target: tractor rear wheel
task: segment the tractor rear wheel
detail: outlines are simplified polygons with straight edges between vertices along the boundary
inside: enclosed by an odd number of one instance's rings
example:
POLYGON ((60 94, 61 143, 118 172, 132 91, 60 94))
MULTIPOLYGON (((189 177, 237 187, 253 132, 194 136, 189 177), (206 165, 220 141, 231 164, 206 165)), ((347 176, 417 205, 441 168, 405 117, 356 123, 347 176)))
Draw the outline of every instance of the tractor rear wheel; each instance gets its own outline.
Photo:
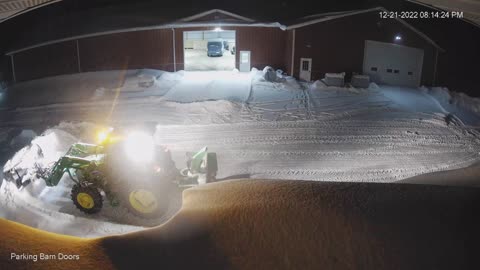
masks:
POLYGON ((75 206, 81 211, 87 214, 93 214, 98 213, 101 209, 103 205, 103 198, 101 194, 97 188, 91 187, 83 187, 78 184, 73 186, 71 193, 71 198, 75 206))

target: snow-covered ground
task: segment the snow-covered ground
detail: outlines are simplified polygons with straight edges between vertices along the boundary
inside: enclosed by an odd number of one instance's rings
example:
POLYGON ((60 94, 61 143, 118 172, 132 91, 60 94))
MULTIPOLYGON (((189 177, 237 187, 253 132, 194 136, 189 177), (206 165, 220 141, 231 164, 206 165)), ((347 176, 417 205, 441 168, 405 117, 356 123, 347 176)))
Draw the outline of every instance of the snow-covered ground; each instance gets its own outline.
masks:
POLYGON ((187 103, 211 100, 224 100, 242 103, 247 101, 251 87, 251 83, 250 74, 231 71, 205 72, 200 71, 196 72, 185 72, 183 78, 164 95, 165 100, 187 103))
MULTIPOLYGON (((106 124, 117 126, 126 126, 146 121, 155 121, 158 125, 154 136, 157 143, 167 145, 172 151, 177 167, 183 167, 186 153, 207 145, 211 151, 217 152, 219 161, 219 178, 241 175, 253 178, 302 179, 324 181, 391 182, 426 173, 466 167, 480 161, 480 101, 442 88, 418 89, 372 85, 367 89, 328 87, 321 82, 301 83, 290 77, 284 77, 275 82, 265 81, 262 71, 254 70, 250 73, 228 72, 182 72, 173 73, 149 70, 123 72, 103 72, 58 77, 17 85, 16 89, 27 93, 33 86, 40 94, 39 106, 32 107, 33 100, 23 101, 20 94, 15 100, 16 108, 2 111, 4 136, 0 136, 9 146, 13 129, 34 128, 39 133, 47 128, 52 128, 34 140, 50 141, 45 136, 55 135, 60 144, 54 147, 59 155, 66 150, 65 146, 76 140, 90 141, 92 126, 106 124), (58 87, 63 83, 68 86, 60 96, 48 99, 47 90, 58 87), (82 80, 76 92, 69 97, 77 80, 82 80), (87 82, 91 74, 95 79, 91 85, 87 82)), ((0 195, 1 202, 0 214, 10 219, 47 230, 68 234, 94 236, 137 230, 142 227, 121 224, 153 225, 164 221, 159 219, 148 224, 129 216, 126 212, 108 207, 95 217, 84 216, 74 208, 68 197, 70 185, 63 180, 57 189, 35 183, 20 192, 10 183, 3 183, 0 195)))

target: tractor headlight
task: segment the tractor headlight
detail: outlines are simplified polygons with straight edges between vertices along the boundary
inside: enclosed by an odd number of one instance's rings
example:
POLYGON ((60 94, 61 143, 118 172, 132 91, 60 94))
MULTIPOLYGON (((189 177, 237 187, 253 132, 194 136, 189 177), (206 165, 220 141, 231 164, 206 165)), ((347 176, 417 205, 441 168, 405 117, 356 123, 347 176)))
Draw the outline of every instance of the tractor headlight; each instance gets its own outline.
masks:
POLYGON ((151 161, 153 159, 155 146, 154 141, 152 137, 145 133, 139 132, 131 132, 127 137, 125 143, 125 148, 128 158, 132 161, 139 163, 143 163, 151 161))
POLYGON ((113 128, 107 128, 109 129, 105 129, 98 132, 96 137, 97 141, 98 144, 102 144, 107 142, 110 138, 111 133, 113 130, 113 128))

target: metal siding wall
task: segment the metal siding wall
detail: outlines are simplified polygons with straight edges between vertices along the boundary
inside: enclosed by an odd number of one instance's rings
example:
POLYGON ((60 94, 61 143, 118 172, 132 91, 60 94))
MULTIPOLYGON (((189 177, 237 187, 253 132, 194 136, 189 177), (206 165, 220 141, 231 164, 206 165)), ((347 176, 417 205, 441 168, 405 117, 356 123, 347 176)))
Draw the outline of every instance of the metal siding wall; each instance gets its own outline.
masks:
POLYGON ((395 35, 400 33, 403 38, 401 45, 423 49, 424 51, 424 59, 422 75, 422 84, 431 84, 433 77, 433 63, 434 47, 415 33, 395 20, 388 20, 380 19, 377 13, 370 13, 351 16, 335 20, 327 21, 296 29, 296 34, 294 68, 294 74, 297 78, 299 74, 300 58, 312 58, 312 80, 317 80, 323 78, 325 73, 330 72, 347 72, 347 80, 352 72, 362 72, 365 40, 372 40, 392 43, 395 35))
MULTIPOLYGON (((285 49, 287 32, 277 28, 253 27, 243 27, 237 29, 237 52, 244 50, 251 51, 251 66, 261 70, 267 65, 284 70, 286 70, 285 55, 285 49)), ((237 55, 237 64, 238 62, 238 53, 237 55)))
POLYGON ((40 47, 15 54, 14 56, 15 66, 15 73, 17 82, 31 80, 51 76, 74 73, 78 72, 78 67, 76 45, 75 41, 70 41, 46 46, 40 47))
POLYGON ((95 37, 83 39, 79 40, 80 56, 82 72, 104 70, 127 69, 149 68, 173 71, 172 29, 161 29, 159 30, 153 30, 121 33, 95 37))
POLYGON ((289 74, 289 75, 293 75, 291 73, 292 55, 293 35, 293 30, 288 30, 286 35, 285 44, 285 51, 284 56, 285 70, 283 70, 289 74))
MULTIPOLYGON (((113 34, 82 39, 78 40, 80 54, 81 72, 107 70, 150 68, 170 71, 174 71, 173 48, 173 34, 171 29, 153 30, 113 34)), ((16 54, 15 59, 17 80, 27 80, 44 77, 78 72, 76 40, 41 47, 16 54), (46 67, 45 63, 49 63, 46 67)), ((262 69, 267 65, 287 71, 285 60, 286 40, 287 32, 277 28, 253 27, 224 27, 225 30, 236 30, 236 44, 237 52, 243 50, 251 51, 251 66, 262 69)), ((196 28, 175 28, 175 45, 177 70, 184 69, 183 31, 203 31, 213 30, 215 27, 200 27, 196 28)), ((238 68, 238 53, 236 59, 238 68)))
POLYGON ((184 44, 183 35, 184 31, 189 31, 186 29, 175 29, 175 52, 176 58, 175 56, 176 67, 177 71, 185 69, 184 68, 184 44))

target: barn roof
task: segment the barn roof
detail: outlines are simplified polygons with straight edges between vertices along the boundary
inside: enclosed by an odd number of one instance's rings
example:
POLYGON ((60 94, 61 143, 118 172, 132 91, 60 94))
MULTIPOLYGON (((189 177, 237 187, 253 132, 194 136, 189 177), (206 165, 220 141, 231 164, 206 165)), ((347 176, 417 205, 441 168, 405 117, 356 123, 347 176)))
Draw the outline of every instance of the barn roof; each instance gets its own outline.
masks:
MULTIPOLYGON (((155 25, 140 26, 136 27, 135 24, 129 24, 118 29, 112 28, 97 28, 98 30, 94 32, 85 31, 81 29, 65 32, 55 33, 48 40, 36 42, 32 45, 16 46, 18 49, 12 50, 6 53, 6 55, 11 55, 23 51, 47 45, 73 40, 103 35, 119 33, 160 29, 199 27, 209 26, 213 27, 222 26, 266 27, 278 28, 285 30, 286 26, 276 22, 264 22, 245 17, 234 13, 219 9, 211 9, 213 10, 204 11, 184 18, 178 19, 167 18, 163 17, 155 25)), ((35 31, 38 33, 44 34, 44 32, 35 31)), ((29 44, 26 41, 22 44, 29 44)))
MULTIPOLYGON (((45 21, 25 23, 24 29, 12 31, 12 40, 6 45, 10 50, 9 54, 14 53, 42 45, 50 44, 62 41, 114 33, 154 29, 202 26, 213 26, 220 24, 224 26, 254 26, 286 28, 293 29, 307 25, 373 11, 385 10, 381 7, 313 14, 306 11, 296 10, 293 6, 288 14, 275 14, 279 7, 272 7, 270 13, 260 8, 234 9, 228 11, 224 9, 210 9, 191 7, 172 7, 157 9, 139 6, 139 11, 132 14, 131 7, 121 6, 115 6, 101 9, 85 10, 80 12, 64 11, 59 5, 61 16, 51 16, 45 21), (242 15, 232 12, 232 10, 238 11, 242 15), (278 16, 278 20, 269 16, 278 16)), ((426 35, 403 20, 397 20, 441 50, 443 49, 426 35)), ((32 1, 43 1, 41 0, 28 0, 32 1)), ((57 5, 51 5, 53 9, 57 5)))
POLYGON ((206 11, 178 20, 180 22, 184 22, 205 21, 201 19, 213 20, 211 19, 226 22, 230 21, 233 22, 240 22, 251 23, 255 21, 254 19, 249 18, 230 12, 220 9, 214 9, 206 11))
POLYGON ((63 0, 0 0, 0 23, 4 21, 8 20, 22 14, 44 6, 59 2, 63 0))

